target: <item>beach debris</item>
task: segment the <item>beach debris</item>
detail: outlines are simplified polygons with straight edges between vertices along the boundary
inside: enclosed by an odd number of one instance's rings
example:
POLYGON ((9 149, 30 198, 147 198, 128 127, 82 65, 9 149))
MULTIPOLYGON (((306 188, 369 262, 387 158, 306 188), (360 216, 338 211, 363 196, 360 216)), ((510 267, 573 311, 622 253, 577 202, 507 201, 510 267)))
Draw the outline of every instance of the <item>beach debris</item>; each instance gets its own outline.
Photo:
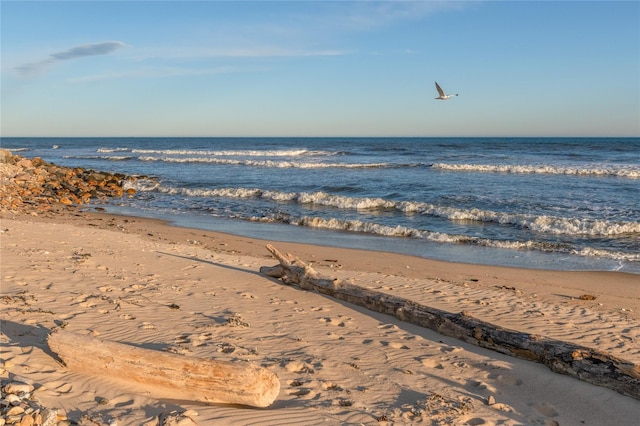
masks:
POLYGON ((240 327, 249 328, 250 324, 244 321, 239 313, 232 313, 227 319, 225 324, 231 327, 240 327))
POLYGON ((313 291, 381 313, 391 315, 403 321, 431 329, 443 335, 451 337, 485 348, 516 357, 544 364, 554 372, 571 376, 595 385, 606 387, 623 394, 640 400, 640 366, 602 351, 572 343, 509 329, 477 319, 467 312, 454 313, 427 306, 402 297, 395 296, 357 285, 352 282, 324 276, 296 256, 279 252, 273 245, 269 244, 265 247, 280 263, 271 267, 261 267, 259 272, 270 277, 281 279, 284 284, 296 285, 303 289, 313 291))
POLYGON ((577 297, 581 300, 588 300, 586 301, 596 300, 596 296, 594 295, 588 294, 584 294, 577 297))
POLYGON ((49 335, 47 342, 49 347, 63 362, 66 367, 75 372, 89 374, 104 375, 149 386, 149 392, 158 397, 213 403, 223 403, 244 405, 263 408, 272 404, 278 395, 281 386, 278 378, 272 371, 248 362, 234 362, 197 358, 137 347, 62 330, 56 330, 49 335))
POLYGON ((109 198, 135 195, 135 190, 130 185, 140 177, 128 176, 123 174, 99 172, 90 169, 62 167, 45 161, 38 157, 30 159, 18 155, 14 155, 8 150, 0 149, 0 211, 36 214, 54 210, 60 207, 85 204, 96 201, 104 202, 109 198))
POLYGON ((158 416, 158 426, 184 426, 197 425, 197 422, 192 418, 198 416, 197 412, 193 410, 183 410, 174 410, 167 413, 163 413, 158 416))

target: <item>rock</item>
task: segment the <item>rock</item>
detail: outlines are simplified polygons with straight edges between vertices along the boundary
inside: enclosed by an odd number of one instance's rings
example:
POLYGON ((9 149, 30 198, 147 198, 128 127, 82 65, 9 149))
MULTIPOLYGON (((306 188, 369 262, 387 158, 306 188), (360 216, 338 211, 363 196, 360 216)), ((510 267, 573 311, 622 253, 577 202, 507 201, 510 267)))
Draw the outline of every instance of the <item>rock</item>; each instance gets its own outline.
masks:
POLYGON ((4 386, 4 392, 8 394, 14 394, 29 393, 35 390, 33 386, 25 383, 19 382, 11 382, 4 386))
POLYGON ((8 150, 4 149, 0 149, 0 162, 7 162, 9 158, 10 160, 12 157, 12 153, 8 150))
POLYGON ((58 422, 58 414, 56 409, 52 409, 46 408, 41 412, 42 420, 42 426, 55 426, 58 422))
MULTIPOLYGON (((50 211, 53 207, 58 206, 87 204, 95 200, 105 202, 108 198, 121 197, 125 195, 123 184, 136 178, 120 174, 98 172, 81 168, 68 168, 49 163, 38 157, 31 159, 12 155, 10 151, 0 149, 0 211, 8 211, 35 214, 39 212, 50 211)), ((126 195, 130 197, 135 194, 135 190, 127 190, 126 195)))
POLYGON ((3 381, 1 388, 4 398, 0 402, 0 426, 8 425, 23 426, 60 426, 57 410, 43 407, 37 399, 32 399, 32 393, 35 387, 29 379, 23 379, 30 383, 26 383, 15 380, 8 382, 3 381))
POLYGON ((30 415, 28 414, 23 416, 19 424, 21 426, 34 426, 35 424, 34 418, 30 415))
POLYGON ((24 408, 19 405, 17 406, 13 406, 5 413, 5 416, 15 416, 23 414, 25 412, 24 408))

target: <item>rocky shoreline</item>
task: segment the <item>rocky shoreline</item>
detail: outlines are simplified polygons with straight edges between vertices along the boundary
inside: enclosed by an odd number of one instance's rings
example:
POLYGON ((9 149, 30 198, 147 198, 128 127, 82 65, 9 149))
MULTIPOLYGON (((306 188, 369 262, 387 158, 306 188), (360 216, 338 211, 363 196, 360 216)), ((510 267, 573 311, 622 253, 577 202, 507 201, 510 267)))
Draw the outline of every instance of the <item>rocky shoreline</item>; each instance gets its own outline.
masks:
POLYGON ((138 177, 128 176, 123 174, 102 172, 81 168, 70 168, 49 163, 38 157, 30 159, 19 155, 14 155, 8 150, 0 149, 0 212, 25 213, 36 214, 51 211, 63 206, 88 204, 94 202, 106 202, 107 199, 134 195, 136 190, 124 184, 134 182, 138 177))

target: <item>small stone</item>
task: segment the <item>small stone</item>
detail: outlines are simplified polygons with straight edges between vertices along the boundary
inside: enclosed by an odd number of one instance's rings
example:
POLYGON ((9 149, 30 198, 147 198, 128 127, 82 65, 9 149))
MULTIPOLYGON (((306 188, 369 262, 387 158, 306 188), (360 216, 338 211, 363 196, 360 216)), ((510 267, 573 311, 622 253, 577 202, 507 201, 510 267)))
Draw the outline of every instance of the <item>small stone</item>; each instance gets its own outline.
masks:
POLYGON ((8 394, 13 394, 28 393, 32 391, 33 391, 34 387, 31 385, 25 383, 17 382, 12 382, 4 386, 4 392, 8 394))
POLYGON ((32 416, 28 414, 23 416, 20 422, 20 426, 34 426, 35 422, 33 417, 32 416))
POLYGON ((3 401, 3 404, 4 406, 6 401, 6 405, 19 405, 21 401, 20 397, 19 397, 15 394, 8 394, 3 401))
POLYGON ((25 412, 24 408, 19 405, 18 406, 14 406, 8 410, 5 414, 7 416, 15 416, 23 414, 25 412))
POLYGON ((58 423, 58 418, 57 411, 58 410, 54 409, 45 408, 41 413, 42 419, 42 426, 56 426, 58 423))
POLYGON ((496 402, 494 397, 492 396, 494 395, 490 395, 487 399, 487 405, 491 405, 490 406, 495 404, 496 402))

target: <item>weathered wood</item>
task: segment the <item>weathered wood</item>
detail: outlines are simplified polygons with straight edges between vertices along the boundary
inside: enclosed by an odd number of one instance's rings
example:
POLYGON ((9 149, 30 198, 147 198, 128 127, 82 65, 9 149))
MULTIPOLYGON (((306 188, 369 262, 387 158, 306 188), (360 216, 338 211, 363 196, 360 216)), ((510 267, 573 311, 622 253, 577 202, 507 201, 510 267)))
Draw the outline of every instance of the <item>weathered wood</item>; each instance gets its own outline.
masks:
POLYGON ((276 278, 281 278, 285 284, 296 284, 303 289, 315 291, 377 312, 394 316, 403 321, 431 329, 443 335, 456 338, 469 343, 505 354, 541 363, 545 365, 555 372, 568 375, 590 383, 612 389, 620 393, 640 400, 640 366, 595 349, 538 335, 507 329, 478 319, 465 312, 452 313, 417 303, 407 299, 364 288, 347 281, 324 277, 303 261, 290 254, 283 255, 270 244, 267 248, 281 264, 274 267, 261 267, 261 272, 276 278))
POLYGON ((50 334, 48 341, 49 347, 71 371, 100 375, 133 381, 145 385, 152 386, 151 393, 158 397, 216 403, 240 404, 256 407, 269 407, 279 394, 280 382, 275 374, 266 369, 253 364, 211 360, 146 349, 115 342, 103 340, 62 330, 50 334))

